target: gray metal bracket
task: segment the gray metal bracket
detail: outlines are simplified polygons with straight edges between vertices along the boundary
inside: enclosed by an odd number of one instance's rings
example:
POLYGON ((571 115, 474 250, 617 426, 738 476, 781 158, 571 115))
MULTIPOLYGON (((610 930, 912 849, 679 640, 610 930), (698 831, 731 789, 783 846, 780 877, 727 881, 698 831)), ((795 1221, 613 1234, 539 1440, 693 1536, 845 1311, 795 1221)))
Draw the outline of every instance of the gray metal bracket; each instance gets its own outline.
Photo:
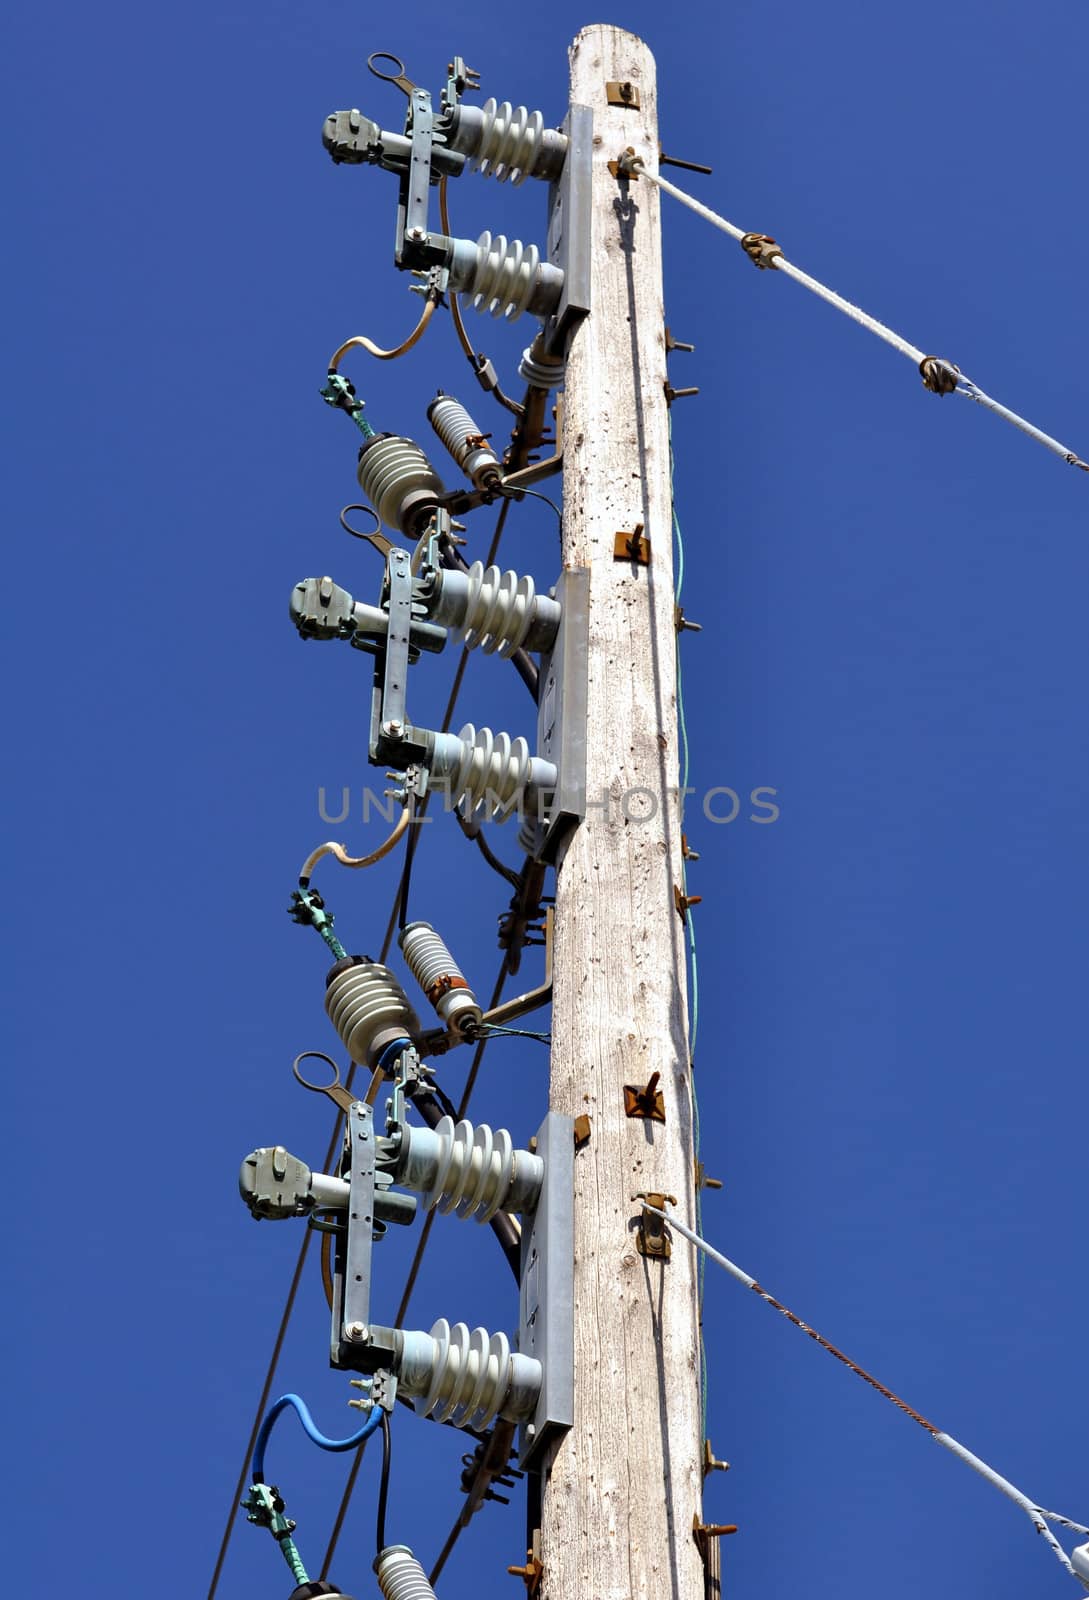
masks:
POLYGON ((563 287, 556 311, 547 324, 546 344, 551 354, 564 355, 575 327, 590 312, 592 251, 591 168, 593 129, 592 108, 572 104, 563 127, 569 141, 563 167, 557 182, 550 188, 547 251, 549 260, 564 271, 563 287))
POLYGON ((540 818, 545 835, 540 858, 553 862, 562 837, 585 816, 587 771, 586 728, 587 714, 589 569, 575 568, 564 570, 554 592, 561 605, 561 619, 552 651, 542 657, 540 672, 537 753, 554 764, 558 772, 557 786, 547 813, 540 818))
POLYGON ((370 1291, 372 1262, 377 1144, 374 1132, 372 1107, 358 1100, 351 1106, 347 1119, 349 1197, 346 1230, 338 1239, 333 1286, 331 1366, 354 1367, 358 1365, 357 1352, 370 1336, 370 1291))
POLYGON ((393 764, 400 770, 425 756, 427 748, 407 719, 407 675, 411 657, 411 639, 413 619, 413 585, 410 553, 395 546, 389 553, 387 565, 388 601, 385 608, 388 619, 384 649, 376 656, 369 752, 373 765, 393 764))
POLYGON ((573 1252, 574 1131, 571 1117, 550 1111, 537 1132, 536 1151, 544 1160, 544 1179, 535 1212, 523 1219, 518 1350, 542 1363, 543 1381, 534 1418, 521 1428, 519 1466, 535 1463, 548 1442, 571 1427, 574 1419, 573 1252))
POLYGON ((403 222, 399 232, 395 262, 398 267, 418 265, 419 261, 418 247, 428 240, 428 208, 434 121, 430 94, 417 86, 413 91, 410 102, 410 125, 411 153, 402 186, 403 206, 403 222))

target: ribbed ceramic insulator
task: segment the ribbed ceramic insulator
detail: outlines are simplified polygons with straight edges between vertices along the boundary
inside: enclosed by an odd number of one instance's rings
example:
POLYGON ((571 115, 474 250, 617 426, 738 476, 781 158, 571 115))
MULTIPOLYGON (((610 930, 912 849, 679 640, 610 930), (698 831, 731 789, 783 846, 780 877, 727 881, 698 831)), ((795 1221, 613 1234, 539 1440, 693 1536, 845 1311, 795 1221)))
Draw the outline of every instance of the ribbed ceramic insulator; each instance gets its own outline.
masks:
POLYGON ((538 111, 529 112, 525 106, 514 107, 508 102, 498 103, 492 97, 483 104, 481 142, 470 166, 471 170, 478 170, 485 176, 491 175, 501 182, 509 178, 513 185, 521 184, 534 166, 545 133, 543 115, 538 111))
POLYGON ((428 408, 428 417, 440 439, 461 470, 471 478, 475 486, 481 487, 489 480, 498 480, 500 474, 498 457, 465 407, 452 396, 440 393, 428 408))
POLYGON ((440 935, 426 921, 417 921, 403 927, 398 936, 398 941, 407 964, 444 1023, 462 1033, 472 1030, 481 1021, 482 1011, 476 997, 440 935))
POLYGON ((502 573, 496 565, 485 568, 482 562, 476 560, 468 571, 469 601, 464 622, 455 632, 468 648, 480 648, 486 653, 497 652, 507 658, 523 645, 534 619, 535 586, 532 577, 508 570, 502 573))
POLYGON ((405 1331, 397 1371, 399 1388, 412 1398, 416 1411, 454 1426, 485 1430, 498 1414, 511 1421, 524 1420, 533 1414, 540 1391, 543 1370, 535 1359, 512 1353, 508 1338, 502 1333, 489 1334, 483 1327, 470 1331, 464 1322, 451 1326, 441 1318, 428 1335, 405 1331))
POLYGON ((516 1213, 534 1209, 544 1176, 544 1161, 531 1152, 515 1148, 509 1131, 444 1117, 432 1128, 410 1127, 395 1181, 422 1195, 425 1209, 437 1208, 445 1214, 454 1212, 459 1218, 487 1222, 500 1210, 516 1213))
POLYGON ((407 1545, 388 1546, 378 1554, 374 1567, 381 1592, 385 1600, 438 1600, 421 1566, 407 1545))
POLYGON ((527 309, 534 292, 541 255, 535 245, 526 245, 519 239, 508 240, 504 235, 493 236, 485 230, 477 242, 477 262, 470 291, 473 307, 513 321, 527 309))
POLYGON ((363 961, 335 972, 326 989, 325 1009, 353 1061, 373 1067, 384 1050, 399 1037, 410 1037, 421 1032, 419 1019, 396 976, 385 966, 374 962, 363 961))
POLYGON ((512 740, 508 734, 468 724, 458 732, 463 748, 461 758, 450 782, 451 799, 466 817, 477 815, 483 818, 505 820, 515 808, 529 781, 531 757, 527 741, 520 736, 512 740))
POLYGON ((543 829, 541 821, 527 811, 523 816, 518 831, 518 846, 524 853, 533 858, 537 858, 539 852, 543 845, 543 829))
POLYGON ((413 531, 415 513, 424 506, 433 504, 444 492, 444 486, 421 447, 409 438, 392 435, 379 435, 364 447, 360 455, 357 474, 360 487, 385 526, 405 533, 413 531))
POLYGON ((518 372, 525 382, 535 387, 549 389, 563 386, 566 374, 566 362, 562 359, 556 361, 535 359, 532 345, 524 350, 519 365, 518 372))

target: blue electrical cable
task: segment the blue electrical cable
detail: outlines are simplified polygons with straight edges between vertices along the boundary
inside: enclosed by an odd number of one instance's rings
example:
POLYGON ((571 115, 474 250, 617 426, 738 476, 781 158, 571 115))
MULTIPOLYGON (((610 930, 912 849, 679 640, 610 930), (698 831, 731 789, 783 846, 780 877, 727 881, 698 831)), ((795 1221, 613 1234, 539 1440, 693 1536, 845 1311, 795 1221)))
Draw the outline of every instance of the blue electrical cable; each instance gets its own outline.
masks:
POLYGON ((274 1402, 261 1424, 255 1444, 252 1461, 252 1478, 255 1483, 265 1483, 264 1468, 265 1450, 273 1427, 280 1414, 288 1407, 294 1408, 309 1439, 321 1449, 332 1452, 345 1452, 363 1443, 379 1426, 383 1413, 381 1407, 376 1405, 360 1430, 346 1439, 336 1440, 328 1438, 318 1430, 304 1401, 295 1393, 285 1393, 274 1402))
POLYGON ((412 1040, 405 1036, 394 1041, 384 1049, 376 1064, 377 1070, 388 1073, 390 1066, 406 1048, 411 1047, 412 1040))

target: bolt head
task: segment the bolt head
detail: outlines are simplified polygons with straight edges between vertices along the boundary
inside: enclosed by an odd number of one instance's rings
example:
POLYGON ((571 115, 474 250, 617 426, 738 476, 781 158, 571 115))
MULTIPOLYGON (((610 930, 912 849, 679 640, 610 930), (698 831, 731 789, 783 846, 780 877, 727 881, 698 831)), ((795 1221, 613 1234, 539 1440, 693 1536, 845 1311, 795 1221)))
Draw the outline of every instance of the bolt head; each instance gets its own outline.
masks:
POLYGON ((350 1341, 363 1343, 367 1341, 369 1337, 369 1330, 362 1322, 353 1322, 345 1326, 345 1332, 347 1337, 350 1341))

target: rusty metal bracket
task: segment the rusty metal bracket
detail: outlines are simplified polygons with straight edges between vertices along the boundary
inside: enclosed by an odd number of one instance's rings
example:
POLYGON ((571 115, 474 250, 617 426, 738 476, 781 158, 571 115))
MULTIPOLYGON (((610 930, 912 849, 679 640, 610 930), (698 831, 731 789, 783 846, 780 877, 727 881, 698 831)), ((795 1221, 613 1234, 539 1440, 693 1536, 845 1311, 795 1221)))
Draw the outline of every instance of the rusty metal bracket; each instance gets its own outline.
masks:
POLYGON ((703 897, 699 895, 686 895, 680 886, 674 884, 674 900, 676 909, 681 918, 682 922, 686 922, 689 908, 701 903, 703 897))
POLYGON ((660 165, 667 165, 690 171, 701 173, 707 175, 713 175, 713 170, 710 166, 674 157, 668 156, 660 146, 659 151, 659 159, 660 165))
POLYGON ((666 399, 668 405, 672 405, 673 401, 679 398, 689 397, 698 395, 700 391, 698 386, 691 386, 680 388, 676 388, 667 380, 664 385, 664 391, 666 399))
POLYGON ((729 1471, 730 1463, 715 1457, 710 1439, 705 1437, 702 1465, 702 1472, 705 1479, 712 1471, 729 1471))
POLYGON ((722 1181, 708 1176, 702 1161, 697 1158, 694 1164, 695 1180, 696 1189, 713 1189, 720 1190, 724 1187, 722 1181))
MULTIPOLYGON (((665 1218, 643 1208, 636 1237, 636 1249, 645 1256, 669 1260, 671 1256, 671 1239, 668 1233, 665 1218)), ((676 1197, 654 1192, 638 1192, 632 1200, 642 1200, 659 1211, 667 1204, 678 1205, 676 1197)))
POLYGON ((660 1072, 655 1072, 645 1086, 624 1085, 625 1114, 629 1118, 638 1118, 666 1123, 663 1093, 658 1087, 661 1076, 660 1072))
POLYGON ((608 104, 633 109, 641 109, 640 93, 638 87, 629 81, 606 81, 606 99, 608 104))
POLYGON ((688 619, 679 603, 675 603, 674 610, 674 620, 675 630, 679 633, 685 631, 702 631, 702 625, 688 619))
POLYGON ((695 351, 695 345, 691 343, 683 342, 676 339, 672 334, 671 330, 668 325, 665 328, 665 346, 667 353, 671 352, 675 350, 691 353, 695 351))
POLYGON ((706 1525, 701 1523, 698 1515, 695 1515, 693 1521, 693 1534, 702 1554, 708 1541, 736 1533, 738 1529, 738 1525, 706 1525))
POLYGON ((531 1600, 538 1595, 545 1569, 540 1558, 540 1530, 534 1528, 531 1545, 527 1550, 527 1558, 524 1566, 508 1566, 507 1570, 510 1575, 521 1577, 526 1587, 527 1595, 531 1600))
POLYGON ((695 1515, 693 1521, 693 1536, 697 1545, 704 1568, 704 1600, 721 1600, 721 1552, 719 1540, 723 1536, 737 1531, 736 1525, 705 1525, 700 1522, 699 1516, 695 1515))
POLYGON ((590 1140, 592 1131, 590 1114, 584 1113, 574 1118, 573 1128, 574 1142, 576 1151, 584 1147, 590 1140))
POLYGON ((617 531, 614 538, 614 560, 627 560, 643 565, 649 565, 651 548, 649 539, 644 532, 644 523, 637 523, 632 531, 623 530, 617 531))

